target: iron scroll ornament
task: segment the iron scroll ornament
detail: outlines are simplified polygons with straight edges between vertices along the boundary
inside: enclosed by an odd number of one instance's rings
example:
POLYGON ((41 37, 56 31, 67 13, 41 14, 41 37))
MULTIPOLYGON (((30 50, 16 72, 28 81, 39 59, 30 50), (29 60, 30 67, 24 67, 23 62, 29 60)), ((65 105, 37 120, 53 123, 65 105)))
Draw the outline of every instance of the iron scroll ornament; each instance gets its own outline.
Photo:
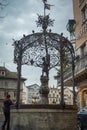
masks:
POLYGON ((37 67, 43 68, 43 57, 47 57, 47 55, 50 56, 49 65, 49 70, 54 67, 60 65, 60 47, 62 43, 62 48, 63 52, 62 53, 68 58, 64 59, 66 60, 66 64, 69 64, 71 61, 71 59, 74 59, 74 50, 72 45, 69 41, 69 40, 62 36, 56 33, 47 32, 46 31, 45 36, 44 35, 44 33, 36 33, 25 36, 19 40, 14 41, 14 62, 17 63, 18 63, 20 55, 20 54, 22 55, 22 59, 21 63, 22 65, 26 64, 29 65, 33 65, 37 67), (46 48, 47 46, 48 54, 46 54, 46 53, 46 48), (44 41, 44 37, 46 38, 46 44, 44 41))

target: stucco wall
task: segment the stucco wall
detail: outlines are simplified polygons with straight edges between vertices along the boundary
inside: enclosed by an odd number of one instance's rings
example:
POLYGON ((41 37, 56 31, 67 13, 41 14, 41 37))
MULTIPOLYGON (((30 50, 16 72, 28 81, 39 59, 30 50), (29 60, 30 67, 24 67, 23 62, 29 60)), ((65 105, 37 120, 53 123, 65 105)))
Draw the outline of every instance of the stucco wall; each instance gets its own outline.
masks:
POLYGON ((15 109, 11 110, 11 130, 77 130, 77 114, 76 116, 77 111, 75 110, 67 110, 63 109, 65 110, 57 109, 15 109))

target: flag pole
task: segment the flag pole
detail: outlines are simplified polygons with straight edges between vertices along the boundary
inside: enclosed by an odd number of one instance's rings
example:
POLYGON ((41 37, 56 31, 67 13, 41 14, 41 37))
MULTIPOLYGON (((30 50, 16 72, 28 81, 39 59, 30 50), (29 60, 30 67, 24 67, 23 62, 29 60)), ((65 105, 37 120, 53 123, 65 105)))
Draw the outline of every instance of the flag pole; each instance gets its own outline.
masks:
POLYGON ((45 5, 47 0, 43 0, 44 6, 44 18, 46 16, 45 5))

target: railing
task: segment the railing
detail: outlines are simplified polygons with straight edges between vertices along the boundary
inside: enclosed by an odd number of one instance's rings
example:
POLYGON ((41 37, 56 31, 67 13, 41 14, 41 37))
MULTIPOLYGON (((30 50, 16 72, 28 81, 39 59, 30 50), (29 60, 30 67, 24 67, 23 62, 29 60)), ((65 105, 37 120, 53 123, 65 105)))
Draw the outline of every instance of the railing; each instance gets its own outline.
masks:
POLYGON ((75 67, 75 73, 78 73, 86 69, 87 69, 87 53, 85 56, 81 58, 77 61, 76 60, 75 67))
MULTIPOLYGON (((87 69, 87 53, 84 57, 80 58, 79 59, 75 61, 75 73, 74 74, 75 76, 84 71, 87 69)), ((65 69, 67 70, 64 70, 64 81, 72 78, 72 66, 69 67, 65 69)), ((59 76, 58 81, 60 84, 60 78, 59 76)))

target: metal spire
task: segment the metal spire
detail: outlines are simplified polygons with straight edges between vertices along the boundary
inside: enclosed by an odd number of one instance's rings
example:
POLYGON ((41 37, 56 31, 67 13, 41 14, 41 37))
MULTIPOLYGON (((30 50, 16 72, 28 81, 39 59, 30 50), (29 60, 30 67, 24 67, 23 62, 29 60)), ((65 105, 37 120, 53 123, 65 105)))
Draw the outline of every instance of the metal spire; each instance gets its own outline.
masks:
POLYGON ((46 8, 45 7, 47 0, 43 0, 44 6, 44 18, 46 14, 46 10, 45 12, 46 8))

